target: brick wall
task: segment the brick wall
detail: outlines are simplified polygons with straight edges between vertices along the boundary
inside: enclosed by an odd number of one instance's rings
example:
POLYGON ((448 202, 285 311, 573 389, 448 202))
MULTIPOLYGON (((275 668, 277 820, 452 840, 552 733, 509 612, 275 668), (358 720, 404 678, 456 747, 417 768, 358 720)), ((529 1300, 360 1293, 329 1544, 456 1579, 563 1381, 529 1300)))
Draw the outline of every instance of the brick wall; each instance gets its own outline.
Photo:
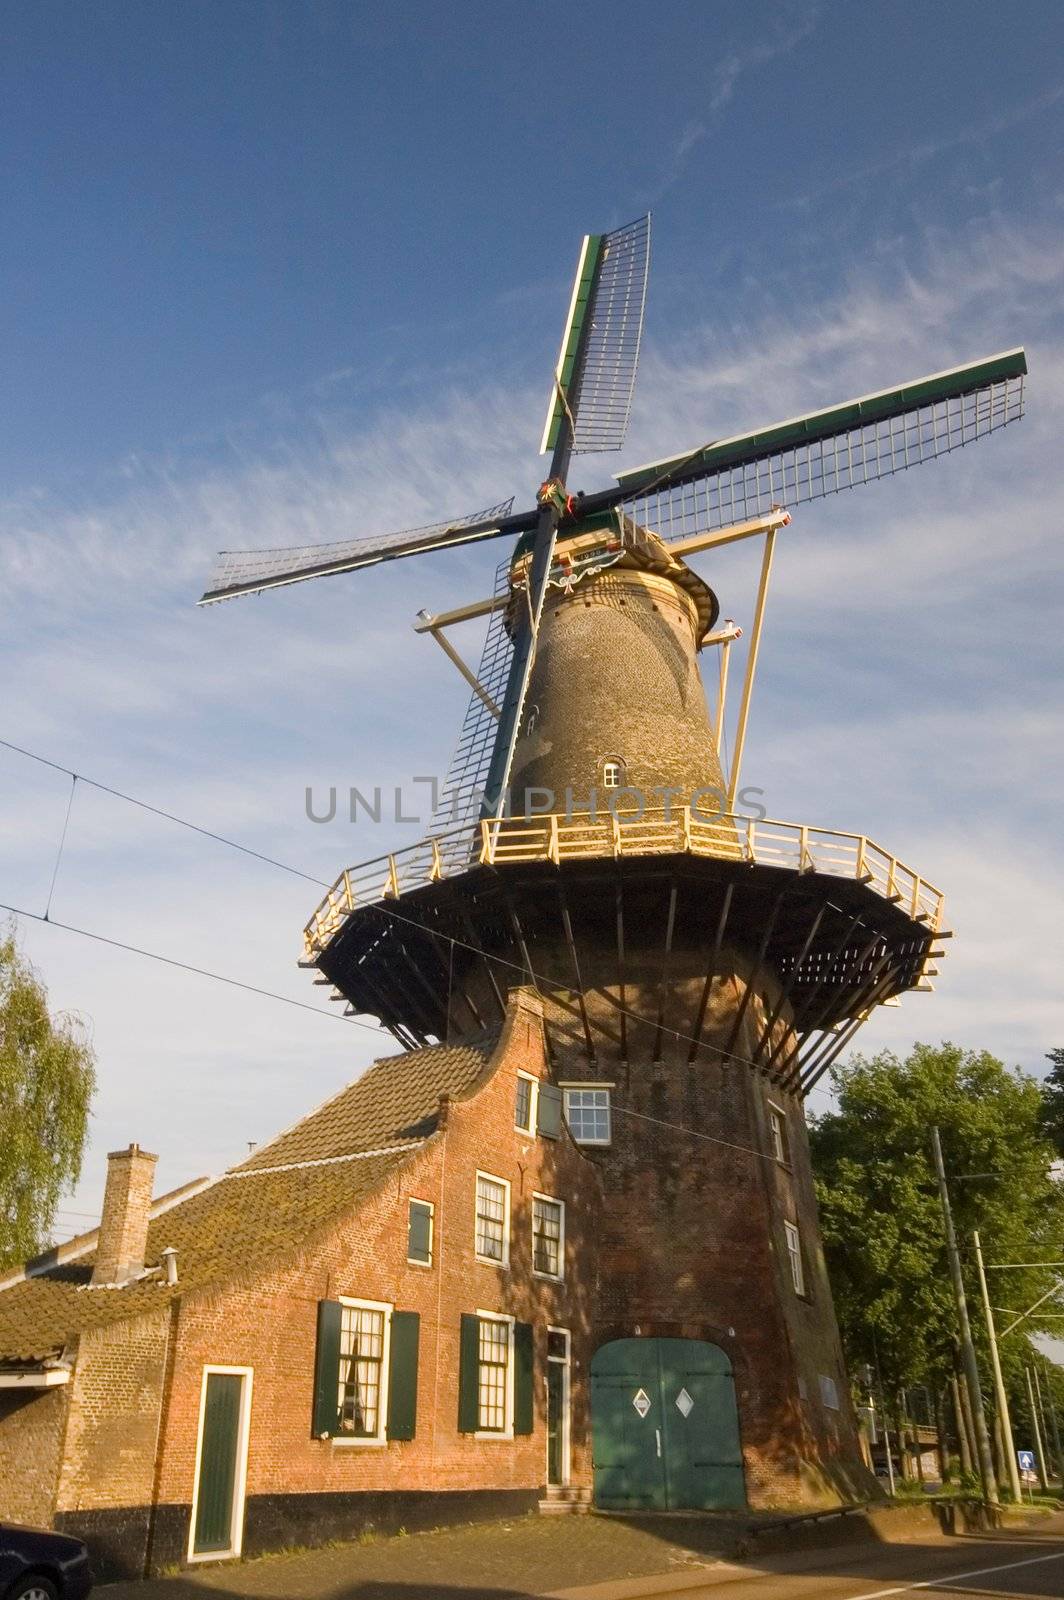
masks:
MULTIPOLYGON (((419 1513, 437 1522, 484 1504, 483 1491, 492 1491, 502 1512, 534 1504, 545 1482, 545 1345, 547 1324, 572 1330, 575 1380, 587 1369, 594 1278, 587 1270, 598 1225, 599 1174, 565 1135, 558 1140, 525 1136, 513 1128, 517 1069, 546 1077, 539 1015, 534 1007, 515 1012, 499 1068, 471 1099, 450 1102, 444 1131, 390 1176, 382 1190, 300 1256, 235 1285, 184 1297, 178 1314, 158 1481, 159 1500, 166 1508, 185 1508, 184 1520, 164 1515, 169 1545, 156 1550, 156 1562, 182 1558, 187 1541, 203 1368, 209 1364, 251 1367, 254 1373, 247 1486, 249 1534, 260 1524, 298 1526, 301 1541, 347 1534, 388 1519, 382 1492, 402 1498, 394 1516, 410 1527, 419 1513), (312 1401, 318 1301, 346 1296, 382 1301, 420 1315, 417 1437, 381 1447, 312 1438, 312 1401), (512 1440, 484 1440, 457 1432, 460 1316, 477 1310, 506 1312, 536 1328, 535 1432, 512 1440), (478 1167, 511 1184, 511 1258, 507 1270, 476 1261, 474 1247, 475 1174, 478 1167), (562 1285, 536 1278, 531 1269, 531 1200, 533 1189, 566 1200, 567 1273, 562 1285), (429 1270, 407 1263, 407 1201, 415 1196, 435 1205, 434 1263, 429 1270), (306 1496, 320 1497, 308 1508, 298 1504, 306 1496)), ((586 1414, 581 1406, 573 1417, 573 1481, 591 1481, 586 1414)))
POLYGON ((44 1526, 51 1525, 68 1401, 68 1385, 42 1390, 0 1390, 0 1518, 44 1526))

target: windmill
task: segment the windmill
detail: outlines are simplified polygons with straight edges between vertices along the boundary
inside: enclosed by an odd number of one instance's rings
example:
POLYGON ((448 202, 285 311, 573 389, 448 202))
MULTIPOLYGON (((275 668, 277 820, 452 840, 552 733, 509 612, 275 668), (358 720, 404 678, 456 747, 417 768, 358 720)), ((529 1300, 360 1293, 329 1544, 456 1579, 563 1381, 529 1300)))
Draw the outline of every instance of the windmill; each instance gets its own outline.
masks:
MULTIPOLYGON (((957 448, 1020 418, 1023 408, 1024 351, 1015 349, 750 432, 727 437, 619 474, 613 487, 573 497, 566 487, 572 456, 621 450, 628 428, 642 336, 650 253, 650 217, 646 216, 607 234, 584 236, 540 445, 551 464, 532 507, 514 513, 512 499, 427 527, 325 545, 221 553, 200 606, 462 545, 515 537, 524 563, 503 562, 493 597, 436 617, 421 612, 417 630, 432 633, 469 681, 474 692, 439 814, 451 824, 476 814, 498 818, 511 803, 510 778, 548 585, 571 582, 610 565, 636 529, 650 530, 682 558, 744 538, 764 536, 766 546, 728 796, 736 793, 761 628, 779 510, 882 478, 957 448), (472 674, 444 636, 446 628, 486 614, 492 618, 478 675, 472 674), (528 603, 510 606, 516 577, 528 603)), ((722 637, 722 679, 735 630, 722 637)), ((716 721, 724 719, 721 694, 716 721)))
MULTIPOLYGON (((224 554, 201 604, 475 542, 512 539, 491 596, 420 621, 467 678, 473 693, 433 827, 420 843, 344 870, 305 927, 302 963, 354 1011, 375 1015, 407 1049, 470 1037, 506 1024, 511 989, 535 990, 553 1079, 537 1088, 540 1109, 562 1101, 575 1140, 590 1104, 601 1122, 585 1153, 599 1165, 604 1206, 593 1237, 574 1249, 589 1305, 579 1336, 590 1366, 595 1498, 601 1505, 718 1508, 801 1499, 814 1483, 851 1501, 868 1495, 820 1243, 802 1102, 875 1006, 930 987, 947 938, 941 893, 916 870, 864 835, 762 817, 741 808, 740 769, 776 539, 798 505, 884 477, 979 439, 1022 416, 1026 359, 1019 348, 621 472, 611 487, 574 496, 567 480, 573 455, 621 449, 627 429, 640 346, 649 260, 649 217, 583 241, 541 444, 551 461, 532 507, 515 512, 511 500, 434 526, 339 544, 224 554), (687 1459, 647 1414, 682 1341, 698 1341, 721 1406, 739 1407, 743 1453, 687 1459), (687 559, 752 537, 764 540, 729 771, 722 765, 727 658, 740 629, 719 622, 717 597, 687 559), (474 673, 446 636, 450 626, 487 616, 484 650, 474 673), (710 718, 697 661, 707 649, 719 649, 715 715, 710 718), (742 1392, 730 1390, 733 1355, 745 1363, 742 1392)), ((674 1404, 697 1431, 707 1407, 681 1388, 674 1404)))

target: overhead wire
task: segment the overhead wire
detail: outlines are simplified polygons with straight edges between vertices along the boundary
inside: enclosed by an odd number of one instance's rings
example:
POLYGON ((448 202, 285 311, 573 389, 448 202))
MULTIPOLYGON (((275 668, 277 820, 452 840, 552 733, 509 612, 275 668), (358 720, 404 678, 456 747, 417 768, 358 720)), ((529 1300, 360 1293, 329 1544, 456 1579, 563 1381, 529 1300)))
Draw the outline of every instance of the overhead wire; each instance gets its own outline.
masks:
MULTIPOLYGON (((58 762, 1 738, 0 746, 123 801, 280 870, 329 889, 330 883, 280 860, 78 772, 58 762)), ((0 910, 26 917, 165 964, 310 1011, 320 1016, 337 1018, 374 1032, 382 1031, 377 1025, 360 1022, 350 1014, 324 1011, 320 1008, 141 947, 115 940, 89 930, 59 922, 28 910, 0 902, 0 910)), ((455 947, 531 977, 538 993, 541 984, 550 989, 552 981, 524 964, 499 955, 487 956, 483 950, 466 940, 441 932, 438 936, 450 944, 452 961, 455 947)), ((737 1052, 709 1046, 693 1035, 663 1024, 661 1031, 679 1041, 698 1045, 738 1064, 757 1069, 760 1062, 737 1052)), ((381 914, 423 931, 424 923, 380 903, 373 908, 381 914)), ((647 1019, 617 1003, 614 1009, 636 1023, 644 1023, 647 1019)), ((828 1091, 814 1088, 811 1092, 827 1095, 828 1091)))

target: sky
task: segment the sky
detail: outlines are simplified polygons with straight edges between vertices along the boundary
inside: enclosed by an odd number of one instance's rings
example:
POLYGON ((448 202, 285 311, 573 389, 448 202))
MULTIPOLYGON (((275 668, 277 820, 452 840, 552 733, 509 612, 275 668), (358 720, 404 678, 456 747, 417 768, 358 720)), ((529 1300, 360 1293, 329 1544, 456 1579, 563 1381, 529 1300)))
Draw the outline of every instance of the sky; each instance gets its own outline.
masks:
MULTIPOLYGON (((83 1178, 58 1219, 66 1233, 97 1215, 107 1151, 134 1140, 159 1153, 158 1190, 224 1168, 394 1047, 388 1035, 345 1021, 298 965, 303 924, 338 871, 418 836, 419 824, 309 821, 305 790, 402 788, 410 814, 426 794, 413 777, 445 771, 466 703, 466 687, 412 619, 488 593, 499 548, 458 551, 197 611, 215 550, 322 542, 410 527, 532 492, 541 477, 538 439, 580 237, 652 211, 654 235, 646 336, 630 436, 622 455, 581 459, 572 487, 602 487, 616 469, 1024 343, 1030 364, 1027 418, 982 443, 897 478, 799 510, 780 538, 744 771, 772 816, 868 833, 945 890, 953 940, 935 991, 876 1014, 860 1037, 864 1051, 948 1038, 1041 1073, 1045 1051, 1061 1043, 1061 506, 1064 502, 1064 11, 1055 3, 681 3, 526 4, 132 3, 61 4, 0 7, 0 332, 5 380, 0 448, 0 738, 287 864, 282 871, 79 782, 0 747, 0 901, 300 1002, 251 993, 25 917, 18 933, 58 1009, 80 1015, 97 1048, 99 1081, 83 1178)), ((757 554, 741 545, 695 563, 740 623, 751 617, 757 554)))

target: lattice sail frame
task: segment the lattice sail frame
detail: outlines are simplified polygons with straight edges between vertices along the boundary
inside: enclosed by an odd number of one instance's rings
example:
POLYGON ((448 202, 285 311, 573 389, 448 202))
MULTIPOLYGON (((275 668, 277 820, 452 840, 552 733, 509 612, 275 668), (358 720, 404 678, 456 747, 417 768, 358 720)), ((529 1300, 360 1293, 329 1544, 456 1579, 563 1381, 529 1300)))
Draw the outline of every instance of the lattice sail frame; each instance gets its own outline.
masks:
POLYGON ((491 525, 508 517, 514 503, 513 497, 476 513, 431 525, 358 540, 262 550, 219 552, 200 605, 365 567, 402 554, 430 552, 439 543, 449 548, 475 538, 490 537, 496 530, 491 525))
POLYGON ((917 407, 903 413, 765 454, 658 491, 651 487, 622 502, 626 513, 667 541, 715 529, 765 513, 777 505, 785 508, 887 477, 968 444, 1022 417, 1024 408, 1024 376, 1019 374, 970 392, 917 407))
POLYGON ((650 214, 609 233, 584 237, 541 445, 541 454, 554 448, 566 406, 573 419, 573 454, 618 451, 623 445, 629 423, 643 329, 650 256, 650 214), (578 361, 582 333, 584 350, 578 361))
MULTIPOLYGON (((430 834, 439 835, 466 823, 473 824, 478 821, 499 723, 479 695, 473 694, 470 698, 461 730, 430 828, 430 834)), ((510 562, 509 557, 497 566, 493 595, 499 603, 491 614, 477 672, 478 681, 497 704, 501 703, 507 683, 513 646, 506 624, 505 603, 509 596, 510 562)), ((463 854, 467 851, 466 837, 456 840, 452 836, 440 848, 463 854)), ((456 863, 448 861, 444 864, 457 871, 456 863)))

